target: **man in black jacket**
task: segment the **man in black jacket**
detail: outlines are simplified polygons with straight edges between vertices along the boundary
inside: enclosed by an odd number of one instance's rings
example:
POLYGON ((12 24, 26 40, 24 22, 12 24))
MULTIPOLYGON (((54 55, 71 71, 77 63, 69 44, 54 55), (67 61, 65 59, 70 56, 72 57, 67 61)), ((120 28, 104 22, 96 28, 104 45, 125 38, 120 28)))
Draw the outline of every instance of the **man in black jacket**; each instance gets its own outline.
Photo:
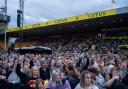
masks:
POLYGON ((40 75, 41 79, 45 80, 49 80, 50 78, 50 68, 49 70, 48 65, 46 61, 44 60, 42 60, 41 63, 41 68, 38 70, 40 71, 40 75))
POLYGON ((21 67, 21 63, 19 62, 18 64, 16 60, 15 63, 17 64, 16 69, 16 74, 19 76, 20 80, 21 85, 22 84, 27 88, 28 87, 27 83, 29 83, 27 82, 33 78, 29 76, 30 69, 31 68, 33 67, 31 66, 35 66, 34 65, 32 60, 30 60, 30 67, 29 69, 29 66, 25 65, 24 65, 22 69, 21 67))
POLYGON ((25 66, 22 72, 21 71, 21 65, 22 64, 18 63, 16 68, 16 72, 20 79, 20 83, 26 86, 24 87, 27 87, 27 84, 30 79, 31 78, 27 75, 28 71, 28 68, 26 67, 25 66))

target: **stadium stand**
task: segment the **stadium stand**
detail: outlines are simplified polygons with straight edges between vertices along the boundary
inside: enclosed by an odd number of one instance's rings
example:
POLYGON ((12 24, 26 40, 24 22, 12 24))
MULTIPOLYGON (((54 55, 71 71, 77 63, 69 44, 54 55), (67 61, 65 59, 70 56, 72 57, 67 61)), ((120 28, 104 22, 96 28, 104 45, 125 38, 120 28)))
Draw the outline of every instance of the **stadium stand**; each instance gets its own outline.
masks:
MULTIPOLYGON (((127 18, 128 18, 126 6, 122 8, 115 9, 104 11, 98 12, 85 15, 77 16, 59 20, 56 20, 38 24, 24 26, 24 38, 24 42, 28 41, 33 43, 28 45, 34 45, 39 46, 39 45, 51 48, 53 50, 52 54, 30 53, 21 54, 15 53, 6 53, 1 50, 0 53, 0 89, 127 89, 128 85, 128 50, 121 49, 119 46, 123 45, 127 45, 128 41, 127 37, 128 35, 127 18), (33 40, 38 42, 33 42, 33 40)), ((18 28, 7 29, 7 33, 9 37, 18 37, 18 28)))

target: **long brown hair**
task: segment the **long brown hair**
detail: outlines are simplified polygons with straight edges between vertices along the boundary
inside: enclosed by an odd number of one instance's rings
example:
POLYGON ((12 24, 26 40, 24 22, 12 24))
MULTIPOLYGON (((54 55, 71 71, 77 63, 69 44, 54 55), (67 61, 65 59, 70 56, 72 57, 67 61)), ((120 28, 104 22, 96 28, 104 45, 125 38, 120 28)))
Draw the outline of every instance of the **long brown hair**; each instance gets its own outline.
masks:
POLYGON ((89 74, 91 73, 88 71, 83 71, 80 76, 80 85, 81 87, 85 87, 85 77, 88 73, 89 74))

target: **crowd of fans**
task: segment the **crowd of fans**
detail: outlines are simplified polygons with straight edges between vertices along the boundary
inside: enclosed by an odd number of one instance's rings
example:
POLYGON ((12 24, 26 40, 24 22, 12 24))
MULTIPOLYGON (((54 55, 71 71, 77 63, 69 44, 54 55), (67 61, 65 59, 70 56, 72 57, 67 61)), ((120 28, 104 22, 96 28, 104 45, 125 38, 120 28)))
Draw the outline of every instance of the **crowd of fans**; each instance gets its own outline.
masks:
POLYGON ((84 38, 74 38, 66 40, 62 39, 58 40, 53 40, 49 41, 46 43, 42 43, 43 46, 45 46, 49 47, 53 49, 53 53, 52 54, 48 54, 44 53, 45 54, 35 53, 17 54, 12 53, 8 54, 1 51, 0 54, 0 89, 128 89, 128 61, 127 50, 122 50, 118 48, 118 45, 127 44, 128 40, 104 40, 99 38, 89 39, 88 40, 84 38))

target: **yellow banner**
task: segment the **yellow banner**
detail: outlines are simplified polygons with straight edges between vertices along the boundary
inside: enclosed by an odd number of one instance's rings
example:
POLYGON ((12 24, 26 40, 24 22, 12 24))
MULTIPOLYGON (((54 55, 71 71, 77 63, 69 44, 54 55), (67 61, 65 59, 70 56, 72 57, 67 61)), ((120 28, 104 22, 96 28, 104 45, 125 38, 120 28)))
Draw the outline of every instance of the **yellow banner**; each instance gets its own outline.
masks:
POLYGON ((116 10, 114 9, 110 10, 98 12, 96 12, 94 13, 88 14, 88 18, 90 19, 91 18, 96 18, 106 16, 115 15, 116 14, 116 10))
MULTIPOLYGON (((95 18, 107 16, 114 15, 116 14, 116 9, 110 9, 112 10, 103 11, 92 13, 82 15, 70 17, 68 18, 59 19, 46 22, 39 23, 30 25, 23 26, 23 28, 24 30, 36 28, 40 27, 53 25, 65 23, 70 22, 84 20, 95 18)), ((8 32, 18 31, 21 29, 17 27, 18 28, 11 28, 5 31, 8 32)))

